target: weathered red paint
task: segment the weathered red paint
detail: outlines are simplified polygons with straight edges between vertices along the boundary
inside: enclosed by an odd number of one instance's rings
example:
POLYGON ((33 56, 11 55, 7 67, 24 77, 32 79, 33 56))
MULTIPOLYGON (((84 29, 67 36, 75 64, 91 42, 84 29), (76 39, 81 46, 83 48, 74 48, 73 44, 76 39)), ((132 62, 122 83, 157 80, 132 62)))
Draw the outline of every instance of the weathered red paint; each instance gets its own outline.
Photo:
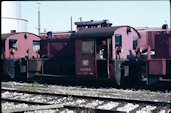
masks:
MULTIPOLYGON (((70 38, 70 37, 72 34, 73 33, 68 31, 64 31, 62 32, 52 32, 52 38, 56 38, 60 39, 65 38, 70 38)), ((40 33, 40 37, 44 39, 48 38, 48 36, 46 32, 44 33, 40 33)))
POLYGON ((140 48, 143 50, 147 48, 147 46, 150 46, 152 50, 155 50, 155 36, 156 34, 160 34, 165 32, 166 33, 170 32, 167 27, 167 24, 165 29, 164 27, 163 29, 163 24, 162 27, 158 27, 150 28, 146 27, 142 28, 136 28, 139 33, 140 33, 141 37, 140 42, 138 46, 140 48))
POLYGON ((169 35, 170 34, 157 34, 159 35, 155 35, 155 44, 156 46, 155 53, 156 51, 155 58, 171 58, 171 40, 170 42, 171 38, 169 35))
POLYGON ((40 44, 41 46, 40 50, 41 50, 40 56, 41 55, 42 57, 46 57, 45 56, 49 58, 50 58, 55 56, 56 57, 73 57, 73 59, 75 55, 74 52, 75 52, 74 49, 74 39, 64 38, 63 39, 57 38, 52 38, 50 39, 42 39, 40 44))
POLYGON ((94 54, 92 55, 82 55, 82 50, 81 48, 82 44, 81 40, 76 40, 75 43, 76 47, 75 48, 75 52, 76 60, 75 58, 76 64, 75 62, 76 66, 76 73, 77 77, 90 77, 95 78, 97 77, 97 73, 96 69, 97 65, 96 67, 95 55, 94 54), (84 61, 88 61, 88 65, 84 65, 83 62, 86 62, 84 61))
POLYGON ((133 36, 136 36, 138 40, 137 41, 139 45, 140 41, 139 43, 140 39, 140 38, 138 34, 135 30, 131 28, 132 32, 129 32, 127 35, 127 27, 123 27, 119 28, 115 31, 113 36, 112 39, 112 53, 113 59, 116 59, 115 55, 116 57, 115 42, 115 35, 117 34, 121 34, 122 36, 122 45, 123 53, 122 51, 120 55, 121 59, 127 59, 135 57, 136 53, 135 54, 135 50, 133 50, 133 36))
POLYGON ((152 75, 166 75, 166 59, 153 59, 148 61, 149 65, 149 74, 152 75))
POLYGON ((148 55, 147 53, 147 59, 150 60, 151 58, 150 52, 151 50, 150 46, 147 47, 147 51, 148 55))
POLYGON ((27 51, 30 50, 31 50, 31 54, 30 52, 31 56, 33 56, 35 58, 39 58, 39 56, 38 51, 33 51, 33 41, 39 41, 42 39, 36 35, 35 35, 31 33, 16 33, 16 34, 11 35, 7 37, 6 36, 5 45, 5 58, 8 59, 14 59, 23 58, 27 56, 28 56, 28 55, 27 51), (10 39, 14 39, 17 40, 17 45, 18 45, 17 49, 14 54, 15 55, 10 55, 9 45, 9 41, 10 39), (27 34, 28 34, 28 36, 26 39, 25 36, 27 34))
MULTIPOLYGON (((95 77, 97 78, 100 76, 98 75, 97 74, 97 67, 96 50, 96 41, 100 38, 96 37, 92 38, 91 37, 87 37, 87 39, 86 36, 82 39, 81 38, 77 39, 76 38, 75 49, 75 57, 76 64, 75 62, 76 68, 76 76, 79 77, 87 77, 91 78, 95 77), (94 54, 84 55, 82 53, 82 40, 86 40, 84 39, 94 40, 95 46, 95 52, 94 54), (89 62, 89 65, 85 66, 83 66, 83 61, 86 60, 89 62), (81 70, 84 68, 86 70, 81 70)), ((110 36, 112 37, 102 37, 105 39, 110 38, 112 42, 112 46, 109 53, 110 55, 109 60, 110 58, 109 65, 109 73, 108 77, 109 79, 113 79, 115 75, 114 70, 114 62, 111 61, 116 59, 115 41, 115 35, 117 34, 121 34, 122 36, 122 48, 123 50, 120 55, 121 59, 130 59, 135 57, 136 55, 135 51, 133 48, 133 37, 137 37, 137 43, 139 44, 140 35, 138 34, 136 30, 131 27, 130 26, 131 32, 127 32, 127 30, 129 26, 121 26, 123 27, 118 27, 114 32, 113 30, 113 35, 110 36), (113 54, 110 54, 111 52, 113 54)))
MULTIPOLYGON (((157 34, 155 36, 155 55, 153 59, 148 59, 148 64, 147 68, 148 72, 148 78, 147 82, 148 84, 152 84, 153 79, 158 81, 154 81, 156 82, 160 82, 159 76, 160 78, 165 77, 165 80, 170 78, 171 70, 170 72, 171 66, 171 61, 170 63, 171 59, 170 60, 171 56, 171 41, 170 41, 171 39, 170 34, 166 32, 161 32, 163 33, 157 34)), ((148 56, 150 55, 149 53, 151 52, 148 52, 148 56)))

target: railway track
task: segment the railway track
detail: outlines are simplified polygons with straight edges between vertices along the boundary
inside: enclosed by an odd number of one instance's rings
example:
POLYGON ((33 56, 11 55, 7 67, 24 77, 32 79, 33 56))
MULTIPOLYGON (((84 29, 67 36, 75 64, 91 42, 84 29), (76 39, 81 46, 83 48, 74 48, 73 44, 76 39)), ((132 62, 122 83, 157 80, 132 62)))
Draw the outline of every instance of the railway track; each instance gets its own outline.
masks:
POLYGON ((34 83, 28 83, 10 82, 2 82, 2 88, 7 88, 19 90, 24 90, 28 91, 32 90, 36 92, 42 92, 40 91, 47 92, 61 94, 69 94, 74 95, 93 96, 97 97, 114 98, 138 100, 151 101, 166 102, 171 102, 171 91, 169 90, 162 91, 158 90, 159 91, 153 91, 141 89, 132 89, 134 88, 129 89, 125 89, 107 88, 91 88, 83 86, 64 86, 58 85, 40 84, 36 82, 34 83))
MULTIPOLYGON (((60 108, 75 109, 90 109, 95 111, 98 113, 98 111, 114 112, 129 113, 127 112, 134 113, 135 113, 139 111, 144 111, 144 110, 156 113, 160 111, 164 111, 169 112, 171 104, 171 103, 165 102, 146 101, 134 100, 128 99, 106 98, 90 96, 74 95, 64 94, 60 94, 44 92, 37 92, 27 91, 12 89, 8 89, 2 88, 1 93, 2 97, 2 101, 14 102, 21 103, 38 105, 42 105, 51 106, 54 110, 54 106, 61 105, 63 106, 60 108), (3 95, 12 95, 10 96, 6 96, 6 97, 3 95), (54 101, 57 100, 59 101, 54 101)), ((51 108, 49 107, 48 107, 49 109, 51 108)))

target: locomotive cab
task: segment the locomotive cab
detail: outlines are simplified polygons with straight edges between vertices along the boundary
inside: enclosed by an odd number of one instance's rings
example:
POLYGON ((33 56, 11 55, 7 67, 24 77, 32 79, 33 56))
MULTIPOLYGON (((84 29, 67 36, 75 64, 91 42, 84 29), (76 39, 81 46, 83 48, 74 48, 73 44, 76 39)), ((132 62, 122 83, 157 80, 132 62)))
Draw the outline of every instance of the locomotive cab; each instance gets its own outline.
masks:
POLYGON ((76 76, 79 78, 87 78, 106 79, 116 81, 117 85, 121 85, 124 80, 122 79, 127 77, 131 74, 129 70, 129 60, 135 58, 136 54, 135 50, 139 39, 140 37, 138 33, 136 30, 129 26, 118 26, 114 27, 109 27, 95 28, 83 29, 75 33, 75 60, 76 76), (128 28, 132 30, 128 31, 128 28))
POLYGON ((13 33, 1 34, 1 39, 2 43, 1 50, 2 67, 2 73, 3 77, 2 78, 16 79, 20 78, 18 79, 26 78, 26 67, 28 59, 26 58, 39 58, 39 54, 38 51, 40 47, 39 42, 41 39, 41 38, 34 34, 25 32, 20 32, 22 33, 13 33))

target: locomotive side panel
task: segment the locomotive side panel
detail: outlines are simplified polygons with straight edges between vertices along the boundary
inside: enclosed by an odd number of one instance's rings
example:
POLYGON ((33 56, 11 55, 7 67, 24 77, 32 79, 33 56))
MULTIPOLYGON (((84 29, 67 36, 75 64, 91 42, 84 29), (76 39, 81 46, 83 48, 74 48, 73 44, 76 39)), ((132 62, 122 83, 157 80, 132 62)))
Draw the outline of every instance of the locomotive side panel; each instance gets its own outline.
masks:
POLYGON ((135 30, 131 28, 127 27, 124 27, 120 28, 116 30, 112 39, 114 40, 112 40, 113 50, 113 59, 116 59, 116 47, 119 46, 121 47, 122 51, 120 53, 120 59, 130 59, 135 57, 136 55, 135 51, 139 42, 139 36, 135 30), (120 37, 121 37, 121 42, 119 42, 115 39, 119 37, 120 37), (128 28, 132 30, 130 31, 128 31, 128 28), (117 44, 120 43, 119 45, 117 44))
POLYGON ((146 36, 147 40, 147 45, 149 45, 153 51, 155 48, 155 35, 160 33, 160 31, 147 31, 149 32, 145 32, 147 33, 147 38, 146 36))
POLYGON ((152 60, 148 60, 149 72, 147 72, 151 75, 165 75, 166 73, 166 60, 162 59, 155 59, 157 60, 154 59, 152 60))
POLYGON ((42 45, 40 52, 42 57, 44 58, 48 58, 47 60, 43 61, 43 72, 41 73, 48 74, 59 75, 73 75, 75 72, 75 66, 74 68, 75 62, 74 64, 75 60, 75 40, 73 39, 65 39, 67 38, 61 39, 56 38, 53 38, 49 39, 45 39, 41 41, 41 47, 42 45))
POLYGON ((73 39, 67 39, 63 38, 65 39, 51 38, 53 39, 47 39, 41 40, 41 48, 40 53, 41 57, 45 58, 60 57, 65 57, 74 58, 75 54, 74 55, 75 50, 74 52, 75 44, 75 40, 73 39))
POLYGON ((169 45, 170 47, 169 40, 169 34, 158 34, 160 35, 156 35, 155 38, 155 42, 156 48, 155 53, 156 51, 155 58, 169 58, 170 49, 169 45))
POLYGON ((141 37, 141 39, 139 39, 138 49, 139 48, 146 49, 147 47, 147 40, 146 36, 147 38, 147 33, 142 31, 138 31, 141 37))
POLYGON ((141 29, 137 28, 137 29, 141 36, 140 42, 138 46, 140 48, 143 50, 144 50, 148 47, 146 46, 150 46, 151 50, 155 50, 155 35, 157 34, 161 34, 159 33, 166 31, 164 29, 160 28, 149 28, 148 27, 141 29))

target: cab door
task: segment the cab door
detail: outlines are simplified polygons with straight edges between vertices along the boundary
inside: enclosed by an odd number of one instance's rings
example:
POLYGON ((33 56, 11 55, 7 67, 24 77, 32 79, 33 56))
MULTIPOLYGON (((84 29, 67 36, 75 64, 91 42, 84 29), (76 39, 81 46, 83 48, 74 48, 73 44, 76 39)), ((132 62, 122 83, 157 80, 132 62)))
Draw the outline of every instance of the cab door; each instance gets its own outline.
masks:
POLYGON ((75 55, 76 60, 75 58, 76 64, 75 64, 76 66, 76 76, 79 77, 97 78, 96 63, 96 59, 95 50, 96 46, 95 48, 96 43, 95 39, 78 39, 76 40, 75 51, 76 54, 75 55))
POLYGON ((109 52, 109 48, 110 50, 109 45, 109 39, 105 38, 103 39, 97 39, 96 42, 96 54, 97 70, 97 74, 98 78, 110 78, 109 73, 109 54, 110 56, 109 52))

